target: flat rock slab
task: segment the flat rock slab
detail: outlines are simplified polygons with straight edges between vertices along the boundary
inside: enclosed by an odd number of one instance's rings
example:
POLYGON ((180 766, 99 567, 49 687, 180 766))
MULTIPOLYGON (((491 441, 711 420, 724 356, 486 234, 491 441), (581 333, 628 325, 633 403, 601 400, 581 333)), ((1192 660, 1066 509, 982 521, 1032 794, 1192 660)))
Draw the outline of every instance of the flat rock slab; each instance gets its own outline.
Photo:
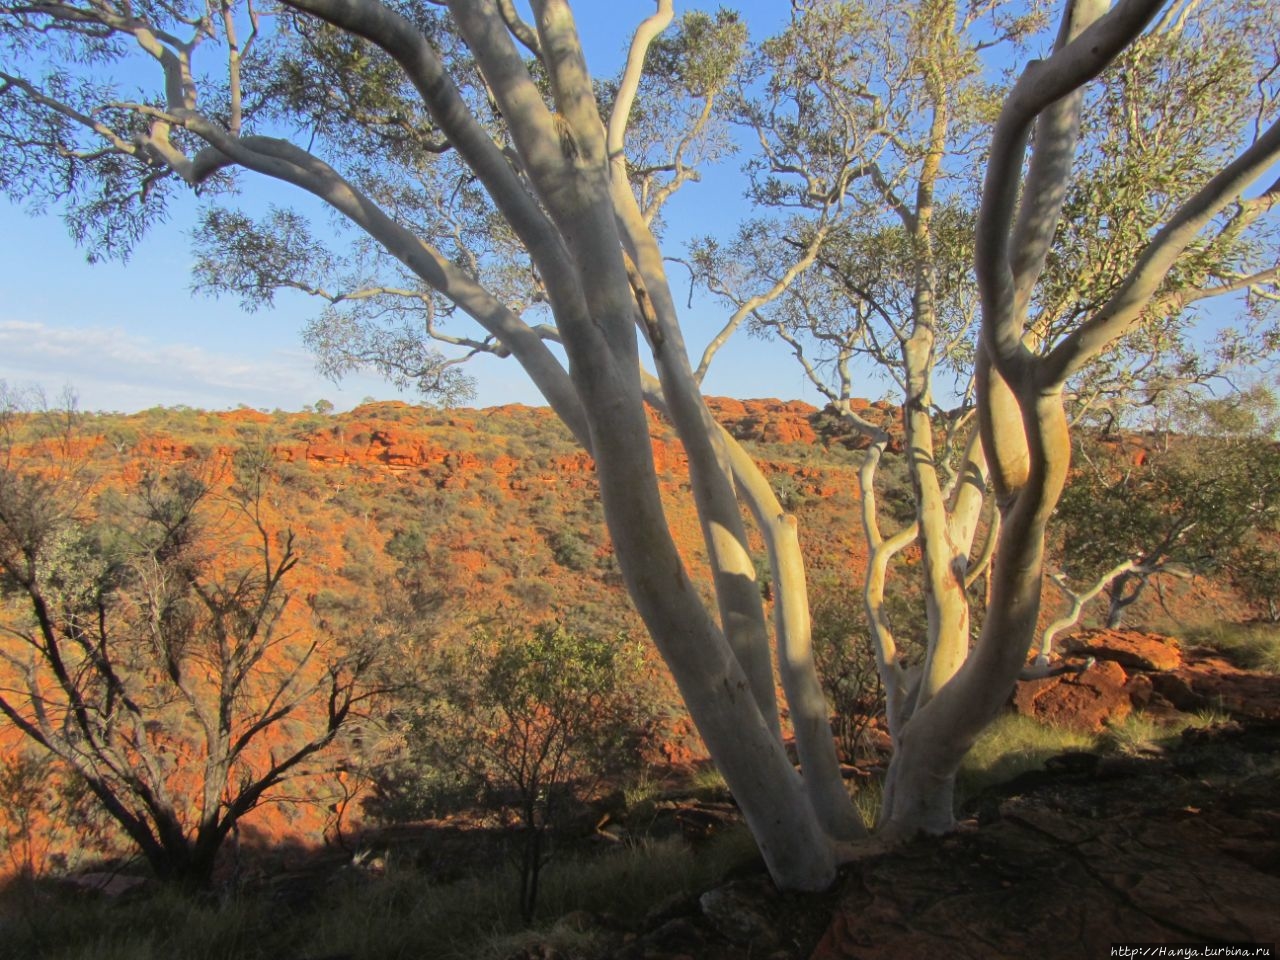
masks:
POLYGON ((1130 630, 1097 628, 1086 630, 1066 638, 1060 644, 1062 651, 1075 654, 1092 656, 1099 660, 1113 661, 1128 669, 1148 671, 1166 671, 1176 669, 1183 661, 1178 641, 1170 637, 1130 630))
MULTIPOLYGON (((996 821, 974 832, 957 834, 940 841, 919 841, 896 853, 852 864, 839 907, 812 957, 818 960, 934 960, 940 958, 1038 958, 1082 960, 1108 956, 1112 942, 1278 942, 1280 936, 1280 815, 1275 810, 1280 784, 1273 744, 1263 756, 1240 754, 1239 772, 1267 769, 1228 786, 1212 786, 1199 776, 1193 755, 1175 777, 1166 765, 1153 765, 1149 774, 1136 771, 1122 783, 1080 777, 1043 781, 1030 793, 1003 797, 996 821)), ((1224 743, 1197 747, 1220 757, 1224 743)))
POLYGON ((1214 656, 1191 655, 1183 667, 1166 675, 1152 674, 1152 682, 1156 690, 1181 710, 1216 710, 1250 721, 1269 723, 1280 722, 1280 675, 1239 669, 1214 656))

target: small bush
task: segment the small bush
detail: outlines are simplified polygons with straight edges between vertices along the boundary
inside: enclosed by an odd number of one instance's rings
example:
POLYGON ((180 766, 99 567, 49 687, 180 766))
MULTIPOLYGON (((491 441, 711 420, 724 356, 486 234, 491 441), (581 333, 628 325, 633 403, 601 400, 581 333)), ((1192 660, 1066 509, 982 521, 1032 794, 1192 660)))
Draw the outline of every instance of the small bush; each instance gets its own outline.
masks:
POLYGON ((866 736, 876 718, 885 714, 884 691, 869 640, 865 614, 860 606, 860 600, 847 593, 818 599, 813 608, 813 648, 829 710, 834 716, 833 729, 840 752, 845 761, 852 763, 867 752, 866 736))
POLYGON ((34 747, 22 747, 0 759, 0 875, 11 874, 27 881, 80 866, 81 859, 111 851, 114 835, 110 821, 99 808, 86 783, 50 754, 34 747))
POLYGON ((548 536, 548 543, 556 563, 564 568, 577 572, 585 572, 594 566, 595 551, 591 544, 579 533, 571 529, 556 529, 548 536))
MULTIPOLYGON (((642 648, 623 637, 604 637, 574 633, 553 623, 537 627, 531 636, 476 634, 464 650, 445 657, 434 672, 439 689, 435 702, 415 715, 406 732, 407 758, 397 766, 398 778, 379 785, 386 810, 406 807, 398 792, 426 799, 433 789, 446 787, 452 797, 480 797, 494 808, 511 811, 520 827, 521 912, 531 917, 537 898, 542 867, 546 864, 560 818, 591 793, 603 776, 629 776, 643 756, 643 742, 652 727, 652 707, 644 693, 642 648), (405 773, 421 770, 425 778, 417 783, 405 773)), ((436 795, 428 803, 444 805, 448 798, 436 795)))

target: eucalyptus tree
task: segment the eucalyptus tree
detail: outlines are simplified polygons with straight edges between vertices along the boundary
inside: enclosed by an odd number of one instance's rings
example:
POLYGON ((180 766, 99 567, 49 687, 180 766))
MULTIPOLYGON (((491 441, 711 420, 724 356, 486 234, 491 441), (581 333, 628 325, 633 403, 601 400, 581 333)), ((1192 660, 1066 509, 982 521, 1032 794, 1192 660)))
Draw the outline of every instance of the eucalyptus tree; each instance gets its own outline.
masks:
MULTIPOLYGON (((826 886, 846 845, 866 832, 843 786, 809 642, 809 617, 797 527, 748 455, 713 422, 698 387, 720 336, 697 364, 690 359, 660 242, 664 203, 697 175, 696 163, 731 149, 721 110, 743 106, 730 89, 746 27, 731 14, 688 14, 669 38, 671 0, 638 24, 621 75, 604 83, 592 79, 566 0, 534 0, 530 24, 505 0, 390 5, 376 0, 287 0, 280 15, 225 1, 204 6, 100 0, 42 0, 4 6, 4 182, 10 190, 64 205, 79 236, 118 253, 162 211, 164 196, 184 185, 212 195, 249 172, 295 185, 362 238, 337 256, 293 213, 210 213, 201 280, 263 303, 279 288, 304 289, 331 306, 311 335, 337 362, 383 361, 389 373, 448 390, 455 366, 427 342, 515 357, 595 461, 607 521, 625 583, 780 885, 793 889, 826 886), (668 528, 653 464, 645 402, 667 414, 687 451, 715 603, 705 604, 668 528), (747 518, 762 530, 774 576, 774 643, 800 760, 798 773, 783 746, 766 621, 747 543, 747 518), (156 75, 150 92, 131 98, 117 89, 143 63, 156 75), (385 318, 393 325, 389 340, 368 335, 385 318), (479 332, 457 329, 464 314, 479 332)), ((1280 134, 1267 107, 1249 144, 1223 144, 1222 167, 1141 246, 1124 284, 1052 341, 1038 336, 1028 310, 1065 201, 1084 87, 1148 29, 1163 0, 1123 0, 1113 10, 1093 0, 1069 5, 1052 55, 1028 65, 1000 103, 992 97, 969 131, 975 148, 990 135, 986 182, 968 257, 977 267, 977 415, 1003 522, 993 562, 990 610, 971 656, 966 613, 953 603, 965 573, 960 544, 975 538, 977 507, 946 513, 945 480, 932 452, 929 356, 945 333, 929 319, 906 337, 909 443, 920 493, 919 536, 929 547, 930 619, 939 627, 907 720, 900 724, 881 828, 891 837, 952 826, 951 786, 959 760, 1006 695, 1034 637, 1046 522, 1061 488, 1066 444, 1064 385, 1111 342, 1132 329, 1198 231, 1243 203, 1256 220, 1275 195, 1240 199, 1280 153, 1280 134)), ((901 80, 932 116, 919 169, 939 172, 949 104, 945 78, 966 55, 954 44, 952 21, 987 12, 932 1, 901 13, 924 45, 901 80)), ((936 318, 938 277, 915 241, 928 239, 947 195, 923 193, 909 207, 914 222, 912 308, 936 318)), ((853 166, 802 191, 826 213, 814 230, 845 228, 853 166)), ((815 265, 821 246, 800 238, 802 261, 738 305, 723 335, 815 265)), ((845 118, 810 109, 802 128, 857 140, 868 112, 857 107, 845 118)), ((976 504, 986 475, 973 440, 954 495, 976 504)), ((910 692, 881 636, 881 657, 903 704, 910 692)), ((896 110, 874 121, 883 128, 914 121, 896 110)), ((1022 20, 996 19, 997 33, 1022 33, 1022 20)), ((765 135, 760 164, 776 163, 765 135)), ((872 16, 853 27, 880 35, 872 16)))
MULTIPOLYGON (((861 480, 868 567, 863 587, 871 636, 885 686, 890 733, 901 748, 910 745, 916 717, 960 672, 975 638, 981 652, 993 626, 1008 629, 1009 557, 1039 568, 1040 558, 1012 550, 1010 539, 1038 538, 1033 495, 1052 511, 1057 478, 1031 496, 1021 486, 1065 469, 1066 449, 1035 438, 1051 424, 1050 396, 1066 401, 1072 417, 1115 418, 1129 406, 1160 403, 1171 391, 1211 380, 1276 348, 1277 245, 1270 214, 1275 187, 1201 217, 1197 236, 1162 263, 1124 323, 1109 323, 1107 344, 1083 343, 1079 330, 1097 328, 1162 244, 1161 228, 1176 222, 1233 150, 1246 150, 1275 116, 1276 12, 1250 3, 1174 4, 1129 44, 1097 81, 1046 110, 1035 123, 1026 171, 1001 161, 985 132, 1046 65, 1034 62, 1017 82, 993 82, 990 65, 1042 40, 1042 5, 814 1, 798 4, 788 30, 761 46, 742 92, 736 117, 762 144, 751 171, 756 214, 729 245, 710 238, 695 247, 694 262, 708 286, 732 306, 735 320, 788 346, 815 387, 867 438, 861 480), (887 381, 902 405, 903 453, 917 507, 910 523, 894 525, 877 507, 877 472, 892 441, 888 431, 859 417, 849 400, 867 392, 870 378, 887 381), (893 627, 886 602, 892 557, 910 546, 918 550, 928 615, 923 636, 893 627), (1194 333, 1198 310, 1212 297, 1237 293, 1241 325, 1222 330, 1210 348, 1194 333), (992 562, 990 624, 971 623, 975 588, 992 562), (1009 361, 990 349, 995 318, 1005 325, 1009 361), (991 261, 985 244, 1008 250, 1006 261, 991 261), (992 478, 997 509, 982 517, 992 478), (1002 536, 1001 522, 1016 517, 1021 525, 1002 536)), ((1155 558, 1108 556, 1109 578, 1141 578, 1155 558)), ((911 765, 894 763, 883 816, 891 823, 900 816, 897 780, 911 765)), ((1077 3, 1060 28, 1057 46, 1069 45, 1075 18, 1098 15, 1077 3)), ((1040 602, 1030 575, 1022 581, 1028 612, 1040 602)))

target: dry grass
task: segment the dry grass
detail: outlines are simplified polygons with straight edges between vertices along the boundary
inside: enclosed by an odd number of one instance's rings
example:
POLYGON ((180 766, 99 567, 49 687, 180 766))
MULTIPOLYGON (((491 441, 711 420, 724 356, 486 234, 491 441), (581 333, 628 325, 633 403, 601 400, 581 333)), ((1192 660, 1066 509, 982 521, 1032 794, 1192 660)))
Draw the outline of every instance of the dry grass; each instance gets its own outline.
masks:
POLYGON ((1011 779, 1024 772, 1042 769, 1046 760, 1065 751, 1094 749, 1097 744, 1096 738, 1089 734, 1044 724, 1030 718, 1011 713, 999 716, 979 738, 962 763, 957 779, 957 799, 972 797, 986 788, 1011 779))
POLYGON ((1241 668, 1272 673, 1280 673, 1280 624, 1268 623, 1237 624, 1221 623, 1186 629, 1187 639, 1193 643, 1214 649, 1241 668))
POLYGON ((188 897, 163 889, 133 900, 104 901, 69 894, 50 885, 15 887, 0 896, 0 960, 278 960, 289 957, 348 957, 359 960, 502 960, 530 942, 550 943, 565 960, 600 955, 600 933, 559 919, 579 911, 609 917, 621 927, 637 924, 659 904, 712 887, 728 873, 759 856, 750 835, 741 827, 726 829, 695 848, 679 838, 636 842, 603 852, 551 862, 544 870, 537 917, 531 928, 519 916, 514 869, 497 869, 449 884, 439 883, 391 859, 384 875, 371 877, 354 870, 339 871, 320 884, 312 898, 278 900, 262 890, 224 898, 188 897))

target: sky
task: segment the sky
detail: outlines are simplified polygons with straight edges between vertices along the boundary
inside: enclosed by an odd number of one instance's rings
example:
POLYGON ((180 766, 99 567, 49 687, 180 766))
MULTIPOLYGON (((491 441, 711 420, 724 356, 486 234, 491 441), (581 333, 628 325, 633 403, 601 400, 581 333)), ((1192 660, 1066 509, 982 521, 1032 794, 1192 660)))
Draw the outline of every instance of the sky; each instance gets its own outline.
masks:
MULTIPOLYGON (((169 222, 153 228, 125 263, 88 264, 55 211, 36 217, 0 197, 0 235, 6 237, 0 263, 0 379, 17 388, 37 386, 54 396, 69 386, 83 409, 130 412, 158 405, 224 409, 240 406, 294 410, 323 398, 346 410, 366 398, 414 400, 373 373, 349 375, 336 384, 319 375, 299 336, 303 324, 319 307, 303 295, 279 297, 274 308, 246 314, 233 298, 214 299, 191 294, 191 244, 196 202, 175 203, 169 222)), ((816 398, 799 369, 774 347, 740 333, 720 354, 705 384, 708 393, 745 397, 816 398)), ((667 210, 671 237, 731 229, 737 217, 747 212, 737 171, 742 160, 732 160, 682 192, 667 210)), ((621 63, 632 26, 654 9, 649 0, 588 1, 575 4, 590 63, 598 73, 612 73, 621 63)), ((476 405, 543 402, 514 361, 484 357, 469 367, 477 382, 476 405)), ((698 352, 725 318, 722 308, 704 301, 685 313, 684 322, 691 349, 698 352)), ((777 0, 751 0, 739 4, 758 40, 784 23, 790 5, 777 0)), ((246 202, 287 204, 298 192, 286 185, 266 182, 246 202)), ((712 8, 714 3, 677 4, 712 8)))

